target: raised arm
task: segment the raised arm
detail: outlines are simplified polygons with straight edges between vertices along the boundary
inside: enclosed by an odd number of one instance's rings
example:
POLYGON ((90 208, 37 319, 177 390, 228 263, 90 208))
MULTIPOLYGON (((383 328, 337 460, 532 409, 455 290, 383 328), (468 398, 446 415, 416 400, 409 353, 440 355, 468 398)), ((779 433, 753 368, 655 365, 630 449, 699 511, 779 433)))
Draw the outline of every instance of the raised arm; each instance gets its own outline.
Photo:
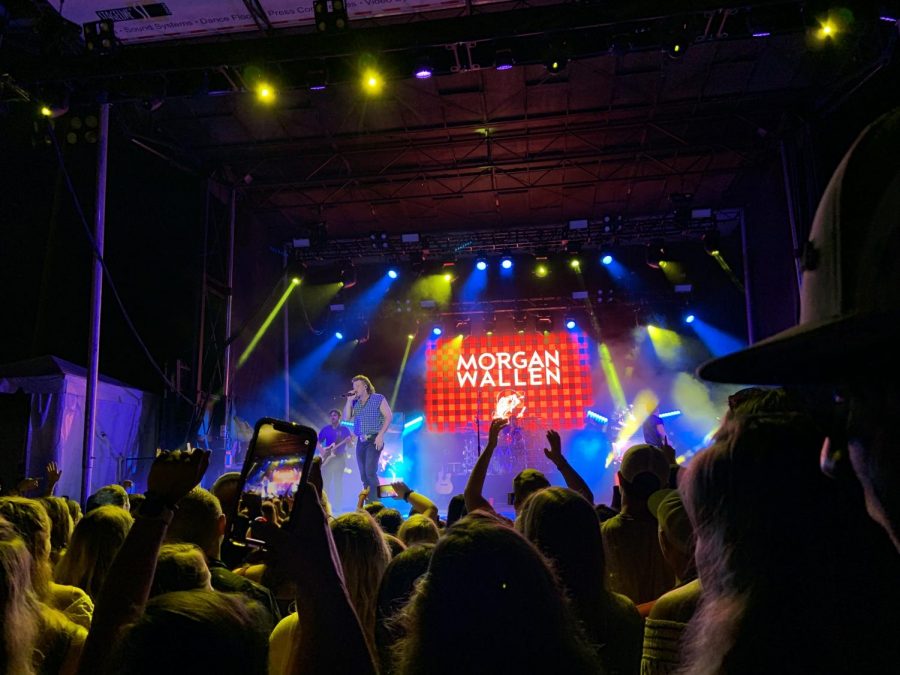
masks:
POLYGON ((568 487, 582 495, 593 505, 594 501, 592 492, 587 484, 577 471, 572 467, 562 454, 560 437, 557 431, 551 429, 547 431, 546 436, 550 447, 543 449, 544 454, 549 460, 553 462, 562 475, 568 487))
POLYGON ((376 671, 373 656, 366 641, 357 615, 348 596, 338 553, 318 494, 321 489, 321 463, 314 460, 309 483, 296 497, 297 506, 291 516, 294 527, 287 531, 268 525, 254 525, 254 533, 259 532, 271 546, 281 548, 283 554, 276 557, 290 567, 284 570, 295 580, 298 591, 298 623, 297 640, 289 672, 294 675, 318 673, 352 673, 356 675, 374 675, 376 671))
POLYGON ((55 461, 50 461, 46 467, 46 478, 44 496, 52 496, 56 486, 61 478, 62 472, 55 461))
POLYGON ((425 515, 435 522, 435 524, 439 524, 438 513, 438 507, 434 502, 424 495, 409 488, 405 482, 401 481, 396 481, 391 483, 399 496, 412 506, 413 510, 417 513, 425 515))
POLYGON ((192 452, 163 452, 154 461, 149 472, 147 496, 141 506, 139 514, 111 566, 96 603, 92 624, 84 649, 78 672, 83 675, 102 673, 125 626, 136 621, 142 614, 147 603, 156 565, 158 554, 178 501, 197 485, 208 467, 210 452, 194 449, 192 452))
POLYGON ((476 508, 495 512, 492 506, 483 496, 483 488, 493 452, 497 445, 499 434, 503 427, 508 426, 508 420, 502 418, 494 419, 491 423, 487 445, 478 458, 471 472, 464 491, 464 496, 467 512, 472 513, 476 508))

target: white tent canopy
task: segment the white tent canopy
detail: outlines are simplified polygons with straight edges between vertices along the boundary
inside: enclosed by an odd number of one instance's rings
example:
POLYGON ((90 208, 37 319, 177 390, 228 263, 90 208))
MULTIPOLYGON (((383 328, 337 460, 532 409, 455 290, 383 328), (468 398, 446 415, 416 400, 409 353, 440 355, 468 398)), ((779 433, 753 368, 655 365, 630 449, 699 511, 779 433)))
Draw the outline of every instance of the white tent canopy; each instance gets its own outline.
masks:
MULTIPOLYGON (((45 356, 34 359, 0 366, 0 395, 22 392, 30 397, 27 440, 23 471, 24 476, 43 478, 48 461, 56 461, 63 473, 56 494, 76 499, 80 497, 86 378, 86 369, 52 356, 45 356)), ((91 493, 101 486, 129 479, 140 485, 157 447, 159 399, 155 395, 129 387, 115 380, 101 376, 98 385, 97 415, 94 466, 92 476, 91 493)))

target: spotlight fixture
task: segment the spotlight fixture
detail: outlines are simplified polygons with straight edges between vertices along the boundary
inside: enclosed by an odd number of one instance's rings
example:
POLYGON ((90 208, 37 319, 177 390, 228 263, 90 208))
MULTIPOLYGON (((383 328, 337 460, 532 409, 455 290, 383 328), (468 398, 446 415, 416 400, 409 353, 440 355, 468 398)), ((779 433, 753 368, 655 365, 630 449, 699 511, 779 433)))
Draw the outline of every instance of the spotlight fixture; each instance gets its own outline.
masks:
POLYGON ((518 334, 524 334, 528 326, 529 318, 527 313, 523 313, 519 314, 513 314, 513 322, 514 328, 518 334))
POLYGON ((613 260, 613 259, 612 255, 608 254, 604 254, 601 258, 601 263, 604 265, 608 265, 612 264, 613 260))
POLYGON ((567 58, 563 56, 558 56, 556 57, 552 57, 545 63, 546 71, 552 74, 557 74, 561 72, 565 69, 567 62, 567 58))
POLYGON ((720 254, 720 246, 719 233, 715 230, 711 230, 711 231, 704 233, 701 238, 705 251, 712 256, 716 256, 720 254))
POLYGON ((398 277, 398 271, 392 268, 388 270, 387 274, 390 279, 397 279, 398 277))
POLYGON ((513 266, 513 259, 509 256, 504 256, 501 260, 500 265, 502 269, 507 270, 511 269, 513 266))
POLYGON ((695 320, 696 318, 694 314, 690 313, 689 313, 684 316, 684 323, 688 324, 692 324, 695 320))
POLYGON ((260 81, 255 87, 255 91, 258 102, 259 101, 266 104, 273 104, 276 98, 276 91, 272 84, 266 81, 260 81))
POLYGON ((413 72, 415 78, 421 80, 429 79, 433 76, 434 72, 433 66, 430 59, 427 57, 421 57, 416 61, 413 72))
POLYGON ((542 278, 546 277, 549 272, 547 265, 543 263, 538 263, 535 267, 534 272, 537 277, 542 278))
POLYGON ((467 318, 462 318, 457 320, 455 324, 455 328, 456 334, 463 337, 467 337, 471 335, 471 320, 467 318))
POLYGON ((492 335, 496 329, 496 315, 492 312, 485 315, 484 320, 484 330, 487 335, 492 335))
POLYGON ((571 331, 576 329, 577 325, 576 321, 572 318, 568 316, 565 320, 565 325, 566 329, 571 331))
POLYGON ((548 313, 543 314, 537 314, 535 317, 535 328, 536 332, 546 334, 553 332, 553 319, 552 315, 548 313))
POLYGON ((476 261, 475 266, 478 271, 485 271, 488 266, 487 260, 483 258, 478 258, 476 261))
POLYGON ((572 269, 580 272, 581 265, 580 260, 579 258, 575 257, 570 260, 569 265, 572 269))
POLYGON ((435 325, 432 329, 432 334, 433 336, 438 337, 442 335, 443 331, 441 327, 437 325, 435 325))
POLYGON ((118 41, 115 35, 113 19, 103 19, 98 21, 83 24, 83 33, 86 51, 91 54, 104 56, 114 52, 118 45, 118 41))
POLYGON ((515 64, 511 49, 506 48, 498 49, 495 54, 495 70, 502 71, 512 69, 515 64))
POLYGON ((312 69, 306 72, 306 82, 308 90, 313 91, 319 91, 327 89, 327 76, 324 67, 321 68, 312 69))
POLYGON ((381 92, 384 83, 383 78, 380 73, 373 68, 369 68, 364 71, 362 79, 362 84, 364 89, 368 94, 373 95, 379 94, 381 92))
POLYGON ((336 331, 334 335, 337 340, 343 340, 344 338, 344 334, 340 331, 336 331))
POLYGON ((647 246, 645 262, 651 268, 656 269, 660 269, 665 266, 666 258, 666 253, 661 241, 650 242, 647 246))

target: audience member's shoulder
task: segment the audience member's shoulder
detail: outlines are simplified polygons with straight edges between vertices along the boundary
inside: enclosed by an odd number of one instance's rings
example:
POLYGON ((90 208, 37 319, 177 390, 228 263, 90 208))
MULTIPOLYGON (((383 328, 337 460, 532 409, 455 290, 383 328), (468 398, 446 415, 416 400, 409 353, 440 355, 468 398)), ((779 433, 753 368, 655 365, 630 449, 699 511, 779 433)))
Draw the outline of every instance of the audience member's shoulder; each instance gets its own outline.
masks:
POLYGON ((643 620, 632 600, 626 596, 616 592, 608 591, 606 600, 610 613, 615 616, 617 621, 624 623, 642 623, 643 620))
POLYGON ((296 631, 299 626, 299 618, 297 612, 292 612, 280 620, 272 632, 269 639, 269 653, 268 657, 269 667, 268 673, 284 673, 289 672, 291 650, 298 638, 296 631))
POLYGON ((61 612, 69 619, 85 629, 90 628, 94 609, 93 601, 83 590, 77 587, 49 582, 49 600, 51 606, 61 612))
POLYGON ((649 618, 654 620, 669 621, 687 623, 694 614, 700 599, 701 589, 699 580, 694 580, 664 594, 657 600, 650 613, 649 618))

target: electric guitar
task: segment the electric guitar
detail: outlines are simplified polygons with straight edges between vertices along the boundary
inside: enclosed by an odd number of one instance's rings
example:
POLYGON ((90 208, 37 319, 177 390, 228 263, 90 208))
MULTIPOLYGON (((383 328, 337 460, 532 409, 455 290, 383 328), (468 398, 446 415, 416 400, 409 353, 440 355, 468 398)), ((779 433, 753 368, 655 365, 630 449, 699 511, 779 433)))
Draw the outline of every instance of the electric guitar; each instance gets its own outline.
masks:
POLYGON ((443 470, 438 473, 438 477, 434 487, 436 492, 443 495, 452 494, 454 489, 453 486, 450 473, 445 473, 443 470))
POLYGON ((323 465, 335 456, 336 456, 335 451, 340 447, 350 441, 351 436, 347 436, 342 440, 328 445, 321 448, 321 454, 323 465))

